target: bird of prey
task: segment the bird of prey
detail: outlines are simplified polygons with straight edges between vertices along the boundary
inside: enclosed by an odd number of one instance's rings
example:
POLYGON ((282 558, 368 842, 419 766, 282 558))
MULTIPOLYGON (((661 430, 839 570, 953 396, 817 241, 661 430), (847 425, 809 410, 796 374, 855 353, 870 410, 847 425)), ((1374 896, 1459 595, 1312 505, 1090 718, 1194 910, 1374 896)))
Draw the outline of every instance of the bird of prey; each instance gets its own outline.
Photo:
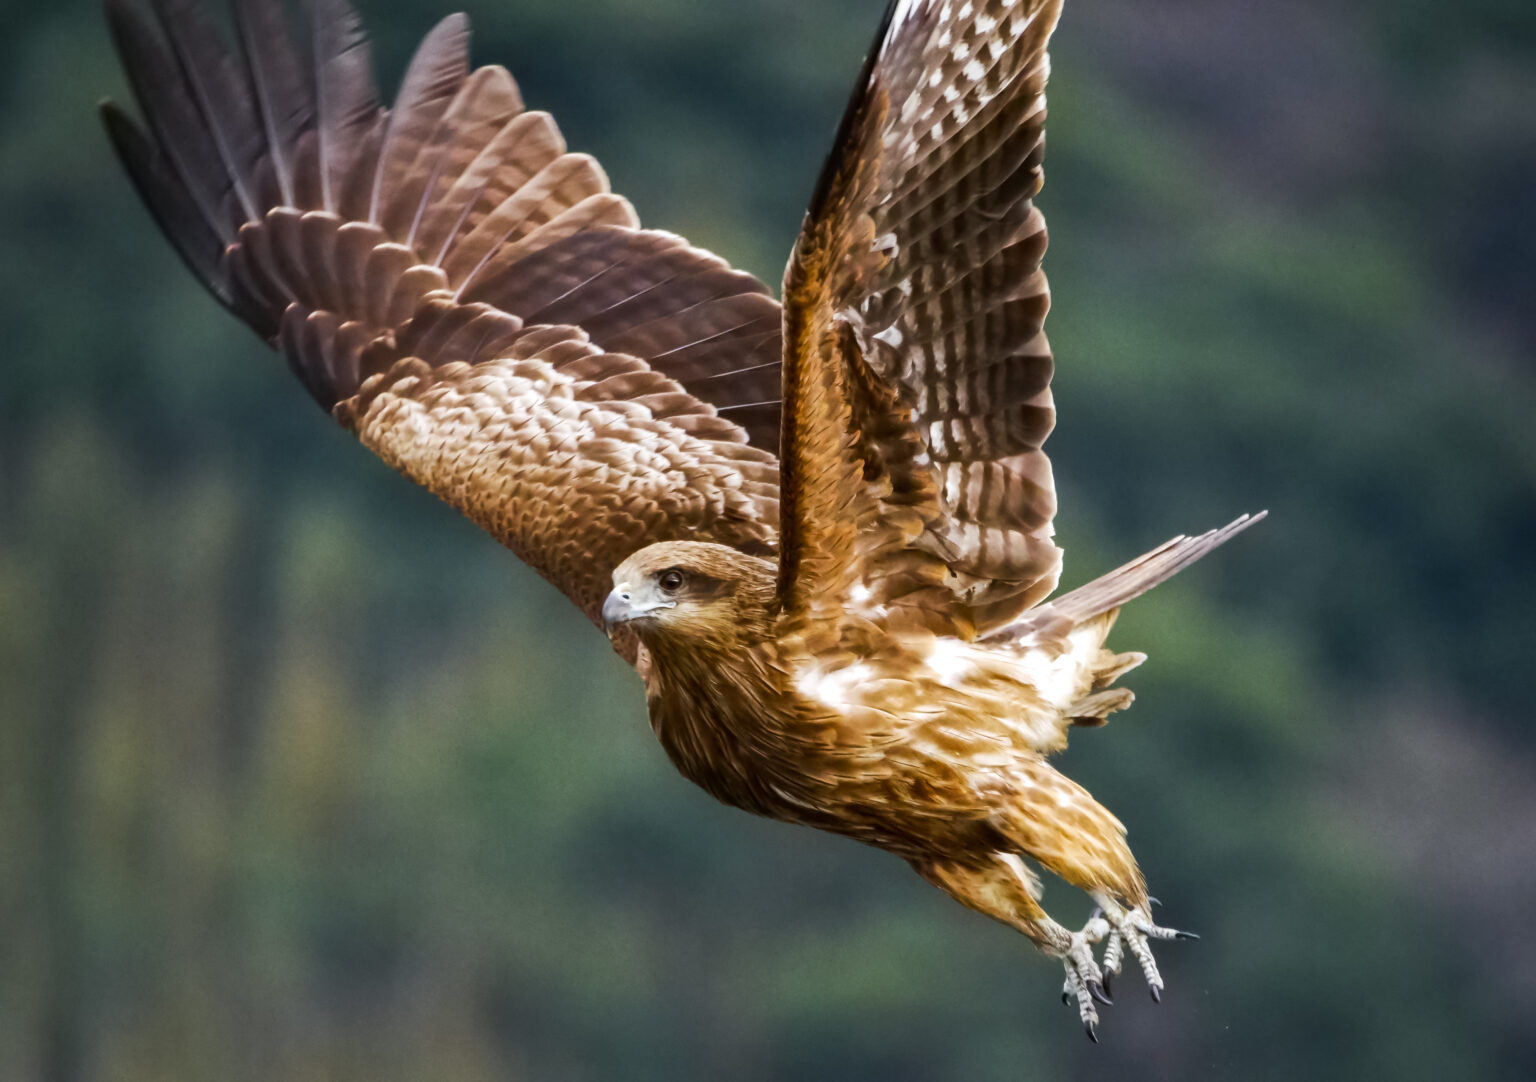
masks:
POLYGON ((1041 191, 1048 44, 1062 0, 896 0, 888 8, 793 247, 780 303, 762 283, 673 234, 644 228, 592 158, 568 150, 549 114, 529 110, 505 69, 468 66, 466 17, 448 16, 419 45, 392 108, 380 105, 361 22, 346 0, 312 0, 306 47, 296 45, 283 0, 233 0, 234 51, 196 0, 107 0, 109 23, 145 123, 106 103, 104 124, 140 195, 188 266, 217 299, 280 351, 313 399, 378 456, 470 517, 563 591, 641 672, 654 731, 678 770, 724 804, 838 833, 894 853, 959 902, 1015 927, 1065 967, 1065 993, 1094 1037, 1098 1002, 1129 951, 1157 997, 1163 985, 1148 942, 1181 934, 1158 926, 1121 822, 1048 762, 1074 725, 1097 725, 1133 698, 1116 680, 1145 657, 1104 648, 1118 609, 1260 518, 1168 543, 1076 590, 1054 597, 1062 556, 1051 535, 1056 499, 1043 443, 1054 426, 1041 191), (1039 878, 1024 857, 1092 895, 1098 910, 1074 932, 1043 911, 1039 878))

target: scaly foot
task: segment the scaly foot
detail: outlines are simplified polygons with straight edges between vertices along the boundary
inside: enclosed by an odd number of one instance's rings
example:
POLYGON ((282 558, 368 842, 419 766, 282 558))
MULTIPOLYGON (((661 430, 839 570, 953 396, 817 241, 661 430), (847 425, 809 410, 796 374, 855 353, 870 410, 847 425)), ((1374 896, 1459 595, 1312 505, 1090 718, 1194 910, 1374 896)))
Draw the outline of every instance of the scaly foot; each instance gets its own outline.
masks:
POLYGON ((1107 898, 1095 895, 1099 907, 1089 925, 1096 920, 1106 924, 1108 938, 1101 967, 1104 988, 1108 989, 1113 978, 1121 971, 1124 955, 1127 950, 1137 961, 1145 976, 1152 999, 1159 1003, 1164 984, 1147 940, 1198 939, 1196 934, 1158 926, 1153 922, 1146 906, 1127 909, 1107 898))
POLYGON ((1091 946, 1112 933, 1112 925, 1096 913, 1080 932, 1070 933, 1066 945, 1057 953, 1064 965, 1066 977, 1062 995, 1064 1004, 1077 1003, 1082 1023, 1089 1039, 1097 1043, 1096 1029, 1098 1017, 1095 1002, 1111 1005, 1100 968, 1094 960, 1091 946))

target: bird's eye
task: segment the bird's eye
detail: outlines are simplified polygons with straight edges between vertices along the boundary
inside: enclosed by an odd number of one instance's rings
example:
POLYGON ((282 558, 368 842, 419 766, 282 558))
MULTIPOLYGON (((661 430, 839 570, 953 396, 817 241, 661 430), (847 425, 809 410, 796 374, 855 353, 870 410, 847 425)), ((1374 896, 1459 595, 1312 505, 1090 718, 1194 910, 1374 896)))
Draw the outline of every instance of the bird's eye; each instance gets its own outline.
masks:
POLYGON ((684 575, 679 569, 673 568, 662 572, 658 578, 658 583, 663 590, 669 593, 674 592, 682 587, 684 583, 684 575))

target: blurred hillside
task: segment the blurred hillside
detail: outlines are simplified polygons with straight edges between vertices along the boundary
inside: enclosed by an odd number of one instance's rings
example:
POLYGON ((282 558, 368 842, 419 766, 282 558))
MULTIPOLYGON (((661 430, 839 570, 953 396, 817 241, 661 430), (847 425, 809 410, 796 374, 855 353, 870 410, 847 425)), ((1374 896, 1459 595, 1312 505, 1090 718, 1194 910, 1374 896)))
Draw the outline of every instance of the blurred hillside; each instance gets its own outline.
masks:
MULTIPOLYGON (((97 130, 96 100, 127 97, 95 2, 6 5, 0 45, 0 372, 0 1078, 23 1080, 581 1080, 1528 1079, 1536 1062, 1536 749, 1531 672, 1536 561, 1536 8, 1526 2, 1071 0, 1056 45, 1047 190, 1061 428, 1051 441, 1074 584, 1169 536, 1268 506, 1266 525, 1128 610, 1113 641, 1149 653, 1134 711, 1075 739, 1068 767, 1124 819, 1168 921, 1205 937, 1161 951, 1170 994, 1154 1008, 1127 976, 1093 1049, 1058 1002, 1059 972, 1018 936, 958 908, 882 853, 721 809, 676 777, 648 731, 638 682, 563 598, 470 525, 392 474, 321 416, 274 356, 203 294, 157 235, 97 130)), ((472 10, 476 60, 508 64, 533 107, 554 111, 573 148, 594 152, 643 215, 775 281, 883 0, 513 0, 472 10)), ((443 0, 364 1, 389 86, 443 0)), ((1057 884, 1046 903, 1069 924, 1087 905, 1057 884)))

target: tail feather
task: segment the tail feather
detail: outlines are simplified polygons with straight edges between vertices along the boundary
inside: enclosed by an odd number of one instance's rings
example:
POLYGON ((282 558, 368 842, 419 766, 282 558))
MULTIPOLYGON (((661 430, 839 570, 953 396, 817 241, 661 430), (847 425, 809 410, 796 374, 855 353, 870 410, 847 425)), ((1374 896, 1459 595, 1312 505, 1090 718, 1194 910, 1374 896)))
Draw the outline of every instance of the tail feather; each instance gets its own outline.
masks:
POLYGON ((1071 704, 1065 712, 1075 727, 1098 727, 1106 724, 1110 714, 1128 708, 1134 702, 1135 694, 1128 688, 1113 688, 1093 693, 1071 704))
POLYGON ((1111 612, 1155 587, 1266 517, 1268 512, 1262 511, 1252 515, 1244 515, 1225 526, 1193 537, 1181 535, 1085 585, 1051 600, 1026 613, 1020 620, 986 636, 986 641, 1017 641, 1053 631, 1068 629, 1111 612))

